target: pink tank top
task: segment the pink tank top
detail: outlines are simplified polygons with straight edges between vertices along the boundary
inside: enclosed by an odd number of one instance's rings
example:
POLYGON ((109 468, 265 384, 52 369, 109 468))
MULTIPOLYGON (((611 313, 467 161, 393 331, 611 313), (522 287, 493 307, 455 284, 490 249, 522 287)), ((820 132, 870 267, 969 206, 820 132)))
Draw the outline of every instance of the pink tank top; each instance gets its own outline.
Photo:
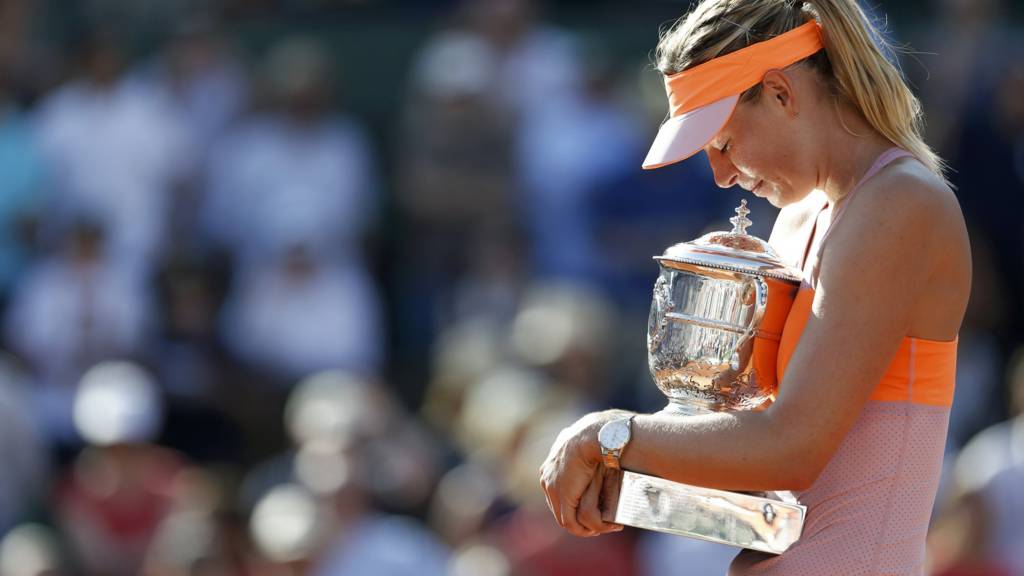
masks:
MULTIPOLYGON (((839 576, 924 575, 925 538, 938 485, 955 379, 957 339, 947 342, 906 337, 852 429, 812 487, 796 496, 809 508, 802 538, 783 555, 770 556, 750 551, 740 552, 730 569, 730 575, 808 576, 826 574, 839 576)), ((891 148, 879 156, 834 215, 815 251, 809 247, 802 264, 804 279, 788 317, 779 347, 778 380, 784 387, 783 375, 810 314, 817 280, 818 262, 827 239, 862 184, 895 159, 911 155, 900 148, 891 148)))

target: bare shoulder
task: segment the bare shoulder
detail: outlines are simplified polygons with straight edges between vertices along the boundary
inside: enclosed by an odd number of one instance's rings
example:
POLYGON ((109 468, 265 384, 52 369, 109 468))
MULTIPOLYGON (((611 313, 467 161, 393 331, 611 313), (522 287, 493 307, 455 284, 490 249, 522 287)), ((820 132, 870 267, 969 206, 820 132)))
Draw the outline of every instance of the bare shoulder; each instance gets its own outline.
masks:
POLYGON ((892 163, 863 185, 856 198, 847 209, 849 225, 861 234, 891 232, 890 240, 905 239, 904 246, 915 245, 924 250, 917 257, 933 256, 936 264, 967 256, 969 265, 969 245, 966 228, 958 200, 952 190, 938 177, 919 162, 907 158, 892 163), (908 242, 912 236, 917 242, 908 242))
POLYGON ((906 326, 908 335, 945 341, 955 336, 965 310, 971 287, 971 258, 966 226, 955 193, 940 179, 915 160, 903 159, 891 164, 865 183, 847 207, 845 219, 839 223, 822 255, 822 276, 828 271, 834 288, 837 284, 861 285, 861 290, 910 310, 906 326))

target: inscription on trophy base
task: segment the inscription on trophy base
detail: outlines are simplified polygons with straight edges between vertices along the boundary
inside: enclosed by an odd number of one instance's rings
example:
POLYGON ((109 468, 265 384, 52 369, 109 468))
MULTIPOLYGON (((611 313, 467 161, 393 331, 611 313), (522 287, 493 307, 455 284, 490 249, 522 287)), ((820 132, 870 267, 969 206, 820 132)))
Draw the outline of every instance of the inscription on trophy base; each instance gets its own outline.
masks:
POLYGON ((621 489, 610 491, 614 499, 603 504, 604 520, 634 527, 690 537, 776 554, 782 553, 799 539, 807 509, 786 492, 773 492, 756 495, 696 487, 651 476, 625 471, 621 477, 621 489))

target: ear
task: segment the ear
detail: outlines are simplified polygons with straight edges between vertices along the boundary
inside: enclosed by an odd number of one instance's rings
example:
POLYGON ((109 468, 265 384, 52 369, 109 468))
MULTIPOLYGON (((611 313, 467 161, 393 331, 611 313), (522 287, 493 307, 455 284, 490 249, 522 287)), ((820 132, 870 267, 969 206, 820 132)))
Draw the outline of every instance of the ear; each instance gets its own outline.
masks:
POLYGON ((799 105, 791 78, 782 70, 775 69, 767 71, 762 81, 762 88, 766 103, 790 117, 796 117, 799 113, 799 105))

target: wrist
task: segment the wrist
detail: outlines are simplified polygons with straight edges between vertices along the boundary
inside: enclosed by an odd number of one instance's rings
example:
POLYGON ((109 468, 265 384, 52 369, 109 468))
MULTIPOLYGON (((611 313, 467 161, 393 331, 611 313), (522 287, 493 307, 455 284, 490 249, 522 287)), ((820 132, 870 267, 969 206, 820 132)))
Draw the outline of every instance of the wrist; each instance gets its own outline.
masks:
POLYGON ((621 459, 632 438, 633 422, 637 414, 625 411, 616 411, 608 415, 610 416, 598 432, 598 447, 604 466, 610 469, 621 469, 621 459))

